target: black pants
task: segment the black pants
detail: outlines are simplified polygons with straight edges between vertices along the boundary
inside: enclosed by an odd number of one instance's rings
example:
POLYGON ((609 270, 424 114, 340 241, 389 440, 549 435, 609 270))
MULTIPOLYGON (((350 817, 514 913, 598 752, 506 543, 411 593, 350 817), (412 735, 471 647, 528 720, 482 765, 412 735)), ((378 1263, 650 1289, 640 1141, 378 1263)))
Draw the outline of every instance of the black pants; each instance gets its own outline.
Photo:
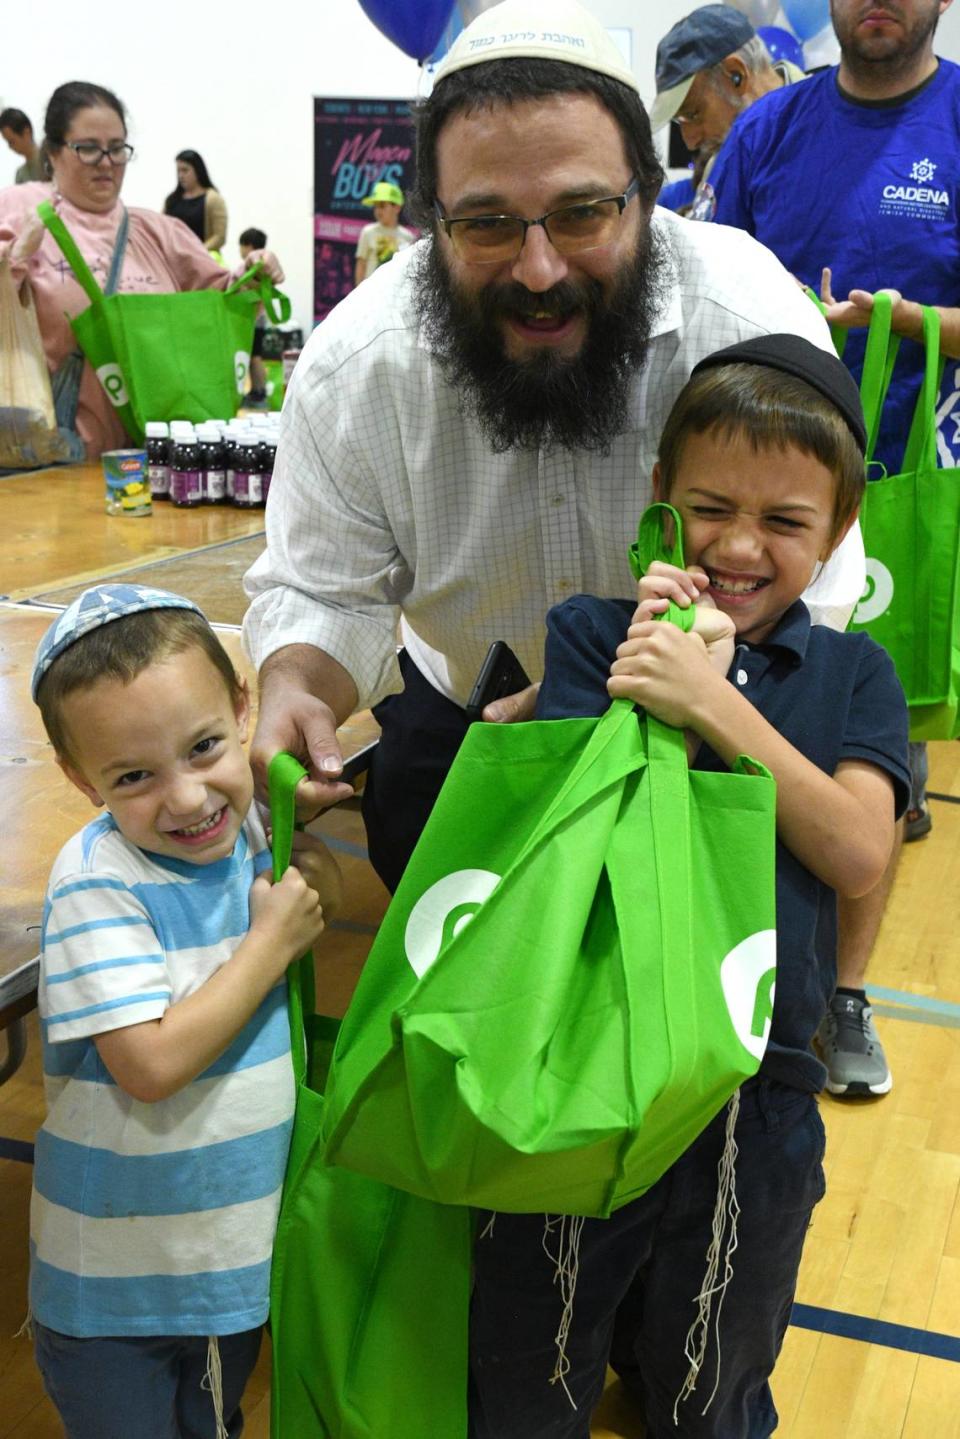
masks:
POLYGON ((390 891, 395 891, 469 725, 463 709, 434 689, 404 651, 399 660, 406 688, 399 694, 390 696, 372 711, 383 731, 363 790, 362 809, 372 866, 390 891))
POLYGON ((576 1408, 559 1384, 551 1384, 563 1301, 553 1265, 544 1250, 545 1215, 502 1214, 479 1216, 470 1325, 470 1439, 588 1439, 591 1413, 601 1395, 607 1361, 619 1374, 644 1413, 648 1439, 767 1439, 778 1426, 769 1381, 789 1320, 803 1243, 813 1208, 823 1194, 824 1132, 815 1097, 760 1078, 744 1084, 737 1127, 736 1190, 740 1205, 732 1279, 719 1312, 719 1351, 713 1329, 696 1392, 680 1406, 675 1428, 672 1410, 688 1369, 685 1340, 705 1273, 717 1192, 717 1166, 723 1147, 724 1112, 712 1123, 649 1191, 605 1219, 584 1220, 566 1354, 571 1366, 566 1381, 576 1408), (717 1392, 705 1415, 703 1411, 716 1380, 717 1392))

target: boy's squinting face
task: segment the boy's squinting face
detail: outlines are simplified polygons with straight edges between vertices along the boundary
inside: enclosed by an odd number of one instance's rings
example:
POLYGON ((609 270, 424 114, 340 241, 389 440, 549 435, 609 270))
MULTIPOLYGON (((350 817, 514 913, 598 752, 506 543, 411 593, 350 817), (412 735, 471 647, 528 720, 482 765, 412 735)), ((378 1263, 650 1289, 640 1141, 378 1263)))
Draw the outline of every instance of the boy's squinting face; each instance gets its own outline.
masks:
POLYGON ((129 684, 107 678, 65 697, 63 715, 73 760, 60 760, 66 776, 97 805, 106 805, 126 839, 143 850, 205 866, 230 855, 253 798, 253 777, 242 744, 246 737, 249 709, 246 690, 235 708, 222 676, 202 650, 195 646, 149 665, 129 684))
MULTIPOLYGON (((744 435, 692 434, 684 443, 669 500, 683 517, 685 564, 702 566, 710 578, 708 593, 718 608, 733 618, 739 639, 755 643, 763 641, 811 581, 818 563, 826 559, 842 537, 832 535, 837 480, 822 463, 796 447, 754 449, 744 435)), ((659 471, 655 471, 655 486, 659 494, 659 471)))

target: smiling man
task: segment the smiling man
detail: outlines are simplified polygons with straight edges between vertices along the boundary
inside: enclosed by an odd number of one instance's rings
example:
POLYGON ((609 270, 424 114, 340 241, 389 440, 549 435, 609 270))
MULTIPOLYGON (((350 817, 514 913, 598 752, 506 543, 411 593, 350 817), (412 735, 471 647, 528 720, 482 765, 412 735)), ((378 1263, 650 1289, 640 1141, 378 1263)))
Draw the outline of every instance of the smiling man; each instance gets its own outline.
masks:
MULTIPOLYGON (((288 393, 267 522, 267 550, 248 575, 247 643, 260 666, 261 703, 254 759, 262 766, 279 748, 293 750, 309 764, 318 804, 347 795, 334 728, 357 708, 375 704, 383 732, 363 799, 372 861, 388 885, 395 887, 467 727, 464 705, 490 642, 504 638, 533 678, 541 676, 545 612, 578 590, 615 595, 631 585, 627 548, 649 498, 659 435, 670 407, 699 358, 727 344, 782 328, 829 345, 823 321, 771 254, 743 235, 688 223, 653 207, 662 176, 634 76, 602 27, 577 4, 505 0, 466 28, 438 69, 434 91, 418 110, 417 181, 412 200, 427 238, 398 256, 344 301, 310 337, 288 393), (406 649, 397 663, 397 622, 406 649)), ((843 623, 861 588, 862 548, 856 531, 819 580, 821 604, 843 623)), ((484 712, 487 720, 530 717, 535 699, 532 691, 484 712)))

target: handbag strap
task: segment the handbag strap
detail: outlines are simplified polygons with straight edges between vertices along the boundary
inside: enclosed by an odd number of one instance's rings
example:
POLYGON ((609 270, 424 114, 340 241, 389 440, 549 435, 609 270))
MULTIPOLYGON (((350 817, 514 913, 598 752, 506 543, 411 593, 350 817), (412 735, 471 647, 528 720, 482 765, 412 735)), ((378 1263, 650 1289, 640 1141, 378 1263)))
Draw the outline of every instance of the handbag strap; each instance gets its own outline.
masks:
MULTIPOLYGON (((277 883, 290 865, 293 835, 296 827, 295 798, 297 786, 308 772, 292 754, 280 752, 271 761, 268 770, 268 788, 272 837, 273 879, 277 883)), ((290 965, 287 972, 287 986, 292 1058, 296 1087, 305 1083, 307 1066, 305 1019, 315 1008, 313 953, 309 950, 290 965)))
POLYGON ((940 314, 932 307, 922 306, 924 356, 924 372, 916 403, 903 461, 903 472, 910 473, 921 470, 933 470, 937 468, 936 435, 937 431, 936 406, 945 359, 940 354, 940 314))
POLYGON ((114 294, 118 286, 127 244, 129 225, 128 212, 124 206, 115 241, 111 264, 103 294, 107 296, 114 294))

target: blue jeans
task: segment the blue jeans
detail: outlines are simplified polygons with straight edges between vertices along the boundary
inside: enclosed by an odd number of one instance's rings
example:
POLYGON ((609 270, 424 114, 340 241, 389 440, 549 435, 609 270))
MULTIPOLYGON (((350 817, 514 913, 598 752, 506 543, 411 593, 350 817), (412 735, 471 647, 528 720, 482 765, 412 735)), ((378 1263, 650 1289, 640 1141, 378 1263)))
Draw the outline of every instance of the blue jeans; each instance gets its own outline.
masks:
MULTIPOLYGON (((59 1413, 68 1439, 198 1439, 216 1439, 215 1411, 212 1396, 204 1382, 207 1365, 207 1337, 179 1336, 78 1338, 60 1334, 35 1323, 35 1354, 46 1391, 59 1413)), ((223 1417, 230 1439, 238 1439, 244 1427, 240 1403, 246 1383, 257 1361, 263 1327, 219 1338, 223 1392, 223 1417)))
POLYGON ((589 1439, 591 1413, 601 1396, 608 1359, 635 1397, 645 1418, 648 1439, 766 1439, 776 1428, 777 1416, 768 1384, 790 1315, 802 1248, 813 1208, 825 1192, 822 1167, 825 1139, 815 1096, 759 1078, 743 1085, 737 1126, 736 1193, 741 1209, 732 1278, 721 1308, 719 1386, 705 1417, 701 1414, 717 1376, 717 1349, 713 1330, 696 1392, 679 1407, 679 1426, 673 1424, 673 1406, 689 1367, 683 1349, 705 1273, 717 1187, 717 1165, 723 1149, 725 1112, 717 1117, 654 1187, 606 1220, 585 1220, 566 1353, 571 1365, 566 1380, 577 1406, 575 1411, 560 1384, 549 1384, 556 1357, 555 1339, 563 1304, 553 1265, 543 1251, 544 1215, 497 1214, 491 1231, 484 1234, 489 1216, 479 1216, 471 1321, 470 1439, 589 1439))

